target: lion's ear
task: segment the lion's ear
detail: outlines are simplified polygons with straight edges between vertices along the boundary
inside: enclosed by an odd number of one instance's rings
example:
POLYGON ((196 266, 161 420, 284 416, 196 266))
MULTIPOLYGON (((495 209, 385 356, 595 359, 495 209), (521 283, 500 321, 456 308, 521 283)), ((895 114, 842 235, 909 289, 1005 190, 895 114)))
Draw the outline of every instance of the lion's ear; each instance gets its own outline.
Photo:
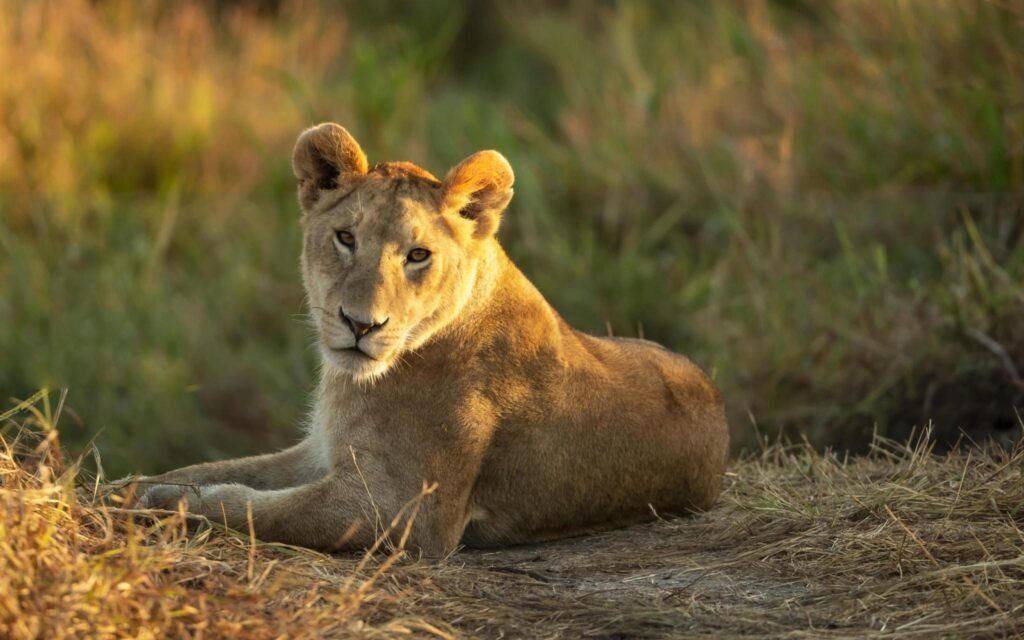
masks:
POLYGON ((461 162, 448 173, 443 184, 443 207, 445 212, 451 211, 475 223, 474 237, 483 238, 496 234, 500 222, 501 215, 511 199, 513 194, 514 174, 508 161, 497 151, 487 150, 475 153, 461 162))
POLYGON ((366 174, 368 167, 367 158, 357 142, 346 129, 335 123, 324 123, 304 131, 299 137, 294 148, 292 160, 293 172, 299 183, 299 200, 303 208, 308 210, 319 198, 321 190, 335 189, 345 177, 366 174))

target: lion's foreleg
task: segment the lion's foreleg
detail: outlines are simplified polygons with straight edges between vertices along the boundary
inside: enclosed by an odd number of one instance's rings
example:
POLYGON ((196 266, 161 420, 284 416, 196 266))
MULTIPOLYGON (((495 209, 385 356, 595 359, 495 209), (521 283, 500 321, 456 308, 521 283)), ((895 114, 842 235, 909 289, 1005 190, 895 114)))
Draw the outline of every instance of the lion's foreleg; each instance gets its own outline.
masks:
POLYGON ((203 486, 222 484, 238 484, 263 490, 282 489, 307 484, 324 476, 328 471, 320 462, 320 457, 312 448, 310 441, 304 441, 294 446, 276 453, 192 465, 151 477, 139 478, 141 492, 145 492, 150 485, 169 484, 203 486))
POLYGON ((195 491, 176 491, 169 484, 158 487, 146 495, 147 507, 174 509, 183 498, 189 511, 241 531, 248 531, 250 526, 260 540, 328 550, 369 548, 384 535, 394 543, 402 539, 407 527, 411 527, 412 537, 409 543, 431 556, 449 552, 457 543, 460 532, 437 527, 438 517, 430 496, 411 497, 404 509, 396 500, 385 504, 375 503, 353 479, 333 474, 311 484, 279 490, 258 490, 239 484, 226 484, 203 487, 195 491))

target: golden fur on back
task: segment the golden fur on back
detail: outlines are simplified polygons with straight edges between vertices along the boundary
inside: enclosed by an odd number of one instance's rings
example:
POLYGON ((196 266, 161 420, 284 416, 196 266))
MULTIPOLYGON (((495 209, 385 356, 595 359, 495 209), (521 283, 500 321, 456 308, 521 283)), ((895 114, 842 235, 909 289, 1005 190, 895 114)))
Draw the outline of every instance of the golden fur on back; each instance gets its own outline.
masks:
POLYGON ((144 507, 171 507, 185 499, 189 510, 246 529, 249 503, 259 538, 324 549, 368 547, 379 536, 378 522, 388 522, 427 484, 437 484, 415 517, 410 543, 430 555, 445 554, 462 544, 481 547, 538 541, 649 519, 654 514, 676 514, 709 508, 719 493, 728 450, 728 429, 722 402, 712 382, 692 362, 653 343, 640 340, 594 337, 571 329, 508 258, 494 237, 512 193, 513 172, 497 151, 478 151, 451 170, 442 182, 412 163, 394 162, 370 166, 356 141, 340 125, 324 123, 301 134, 293 155, 304 234, 302 273, 324 363, 308 434, 298 445, 279 453, 188 467, 146 480, 153 484, 139 500, 144 507), (195 484, 199 495, 181 487, 195 484))

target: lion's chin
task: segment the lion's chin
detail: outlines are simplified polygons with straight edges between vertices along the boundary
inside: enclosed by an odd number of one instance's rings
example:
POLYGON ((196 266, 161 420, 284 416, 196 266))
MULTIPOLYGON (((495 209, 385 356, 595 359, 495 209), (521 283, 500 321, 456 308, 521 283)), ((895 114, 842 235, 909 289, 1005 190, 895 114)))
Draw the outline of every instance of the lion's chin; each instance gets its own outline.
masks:
POLYGON ((322 345, 321 350, 325 364, 330 367, 353 378, 356 382, 373 382, 381 378, 391 367, 391 358, 379 358, 371 356, 355 348, 337 349, 322 345))

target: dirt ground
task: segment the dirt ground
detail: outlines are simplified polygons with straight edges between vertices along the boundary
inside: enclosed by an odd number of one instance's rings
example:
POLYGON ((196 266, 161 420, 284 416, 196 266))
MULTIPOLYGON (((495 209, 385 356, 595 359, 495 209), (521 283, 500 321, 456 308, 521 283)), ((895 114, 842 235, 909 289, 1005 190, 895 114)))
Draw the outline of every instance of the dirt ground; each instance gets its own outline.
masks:
MULTIPOLYGON (((468 551, 450 559, 449 565, 467 573, 450 585, 442 576, 437 579, 439 606, 447 598, 457 598, 472 614, 458 621, 458 627, 472 635, 532 638, 559 637, 631 638, 688 635, 736 635, 738 623, 746 616, 750 635, 763 638, 767 633, 835 628, 835 623, 800 603, 836 594, 835 586, 773 571, 759 563, 758 548, 742 550, 711 544, 702 522, 662 522, 585 538, 492 552, 468 551), (500 619, 492 614, 501 611, 500 619)), ((883 624, 868 619, 862 629, 880 629, 883 624)))

